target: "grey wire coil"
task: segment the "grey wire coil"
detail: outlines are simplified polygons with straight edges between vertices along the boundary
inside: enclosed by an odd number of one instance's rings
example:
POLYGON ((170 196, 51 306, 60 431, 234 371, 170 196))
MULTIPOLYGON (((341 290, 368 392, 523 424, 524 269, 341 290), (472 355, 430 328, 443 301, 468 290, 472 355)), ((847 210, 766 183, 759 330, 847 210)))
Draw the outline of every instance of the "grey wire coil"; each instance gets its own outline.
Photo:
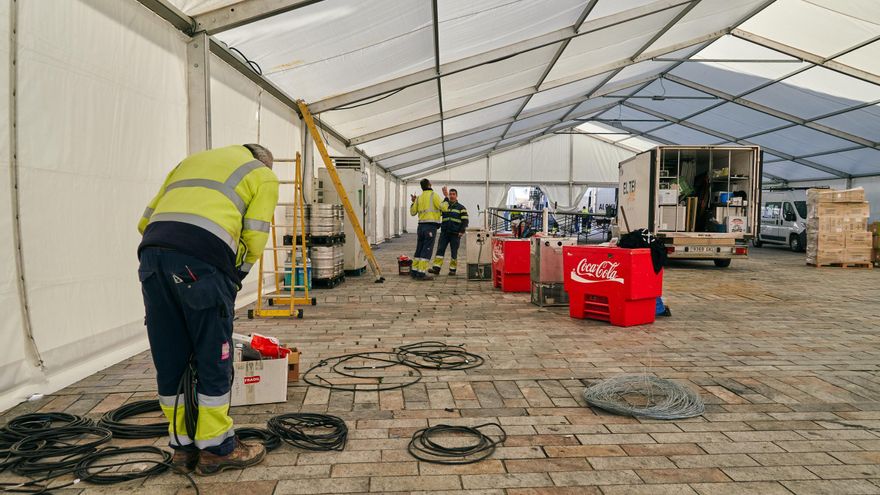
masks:
POLYGON ((616 414, 657 419, 681 419, 702 415, 706 407, 698 394, 688 387, 673 381, 646 375, 623 375, 596 382, 584 390, 584 398, 588 404, 616 414))

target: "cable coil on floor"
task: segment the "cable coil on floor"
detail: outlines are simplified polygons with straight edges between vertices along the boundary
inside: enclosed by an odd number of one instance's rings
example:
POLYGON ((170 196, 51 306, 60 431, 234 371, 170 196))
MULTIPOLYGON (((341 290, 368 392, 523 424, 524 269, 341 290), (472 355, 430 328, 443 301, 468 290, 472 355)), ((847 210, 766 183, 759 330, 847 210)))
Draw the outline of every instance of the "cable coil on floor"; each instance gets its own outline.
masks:
POLYGON ((262 428, 244 427, 234 429, 236 434, 241 440, 248 440, 252 439, 259 440, 268 452, 277 449, 281 444, 281 438, 267 429, 262 428))
POLYGON ((681 419, 702 415, 706 407, 698 394, 689 388, 674 381, 647 375, 623 375, 600 381, 587 388, 584 392, 585 401, 590 405, 616 414, 657 419, 681 419))
POLYGON ((268 422, 268 429, 283 441, 293 446, 308 450, 318 451, 343 450, 347 441, 348 429, 344 421, 340 418, 330 415, 307 413, 290 413, 271 417, 268 422))
POLYGON ((141 439, 161 437, 168 434, 168 422, 164 420, 158 423, 147 424, 125 423, 124 420, 138 415, 163 411, 158 400, 145 400, 129 403, 104 414, 98 423, 99 426, 109 429, 113 434, 113 438, 134 439, 141 439))
POLYGON ((434 464, 457 465, 475 463, 487 458, 493 454, 497 446, 505 442, 507 435, 499 423, 487 423, 472 427, 448 425, 442 424, 418 430, 413 436, 408 446, 409 453, 418 460, 434 464), (450 437, 447 439, 467 437, 476 439, 473 443, 457 446, 443 445, 437 437, 450 437), (496 440, 483 433, 481 428, 496 427, 500 432, 500 438, 496 440))
POLYGON ((450 345, 436 341, 424 341, 397 347, 395 351, 399 360, 420 368, 442 370, 464 370, 479 367, 484 363, 484 358, 476 354, 468 352, 461 345, 450 345))

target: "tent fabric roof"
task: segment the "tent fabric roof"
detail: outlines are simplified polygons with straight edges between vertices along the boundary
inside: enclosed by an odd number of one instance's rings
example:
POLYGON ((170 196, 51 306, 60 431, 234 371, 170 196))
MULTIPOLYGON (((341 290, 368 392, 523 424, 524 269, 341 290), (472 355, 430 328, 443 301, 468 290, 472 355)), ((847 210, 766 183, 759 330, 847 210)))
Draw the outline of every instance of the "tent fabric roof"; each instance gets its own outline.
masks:
POLYGON ((292 97, 306 100, 313 112, 386 170, 421 174, 572 128, 633 150, 657 144, 756 144, 764 147, 766 177, 793 180, 880 175, 880 2, 865 0, 481 0, 168 0, 214 37, 259 64, 265 77, 292 97))

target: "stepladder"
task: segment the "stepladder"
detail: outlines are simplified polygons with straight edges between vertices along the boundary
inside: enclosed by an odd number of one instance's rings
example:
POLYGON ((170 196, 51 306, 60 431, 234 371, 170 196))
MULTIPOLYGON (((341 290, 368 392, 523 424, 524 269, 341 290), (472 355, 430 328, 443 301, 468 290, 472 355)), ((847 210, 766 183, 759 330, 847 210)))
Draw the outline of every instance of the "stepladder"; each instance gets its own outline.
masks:
POLYGON ((370 266, 376 283, 381 283, 386 280, 382 275, 381 268, 373 253, 370 244, 354 210, 334 164, 330 157, 325 144, 315 124, 314 119, 306 103, 301 100, 296 100, 301 115, 317 148, 324 165, 338 194, 347 218, 351 225, 370 266))
POLYGON ((283 207, 288 214, 282 215, 283 221, 279 224, 277 211, 270 227, 269 241, 259 261, 258 297, 254 308, 248 311, 248 318, 303 318, 303 310, 297 306, 316 305, 316 299, 310 296, 310 283, 305 222, 305 211, 301 155, 297 152, 294 160, 275 160, 279 162, 291 162, 295 163, 293 180, 279 180, 279 187, 284 191, 289 191, 292 185, 292 201, 279 201, 278 206, 283 207), (271 277, 272 283, 265 282, 271 277), (284 239, 290 240, 288 245, 284 239), (287 230, 290 234, 284 235, 287 230))

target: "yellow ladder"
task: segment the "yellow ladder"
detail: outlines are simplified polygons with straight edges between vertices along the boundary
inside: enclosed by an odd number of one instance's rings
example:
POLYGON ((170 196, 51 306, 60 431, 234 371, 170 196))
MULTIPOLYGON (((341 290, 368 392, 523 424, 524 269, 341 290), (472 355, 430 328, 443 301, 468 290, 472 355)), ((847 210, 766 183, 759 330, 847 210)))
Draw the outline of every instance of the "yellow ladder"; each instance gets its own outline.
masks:
POLYGON ((330 158, 320 133, 317 129, 313 118, 306 104, 301 100, 297 100, 297 104, 300 110, 303 119, 306 124, 319 152, 330 177, 342 202, 343 207, 370 265, 375 278, 375 283, 381 283, 385 280, 381 273, 381 269, 371 249, 368 241, 356 215, 346 192, 341 182, 336 169, 330 158))
MULTIPOLYGON (((316 305, 316 299, 309 297, 308 269, 306 244, 301 155, 297 151, 295 161, 294 181, 279 181, 279 185, 288 184, 294 186, 294 201, 290 203, 278 203, 279 206, 293 206, 293 225, 278 225, 274 217, 271 226, 271 247, 266 248, 259 261, 258 298, 254 309, 248 311, 248 318, 303 318, 303 309, 297 309, 295 305, 316 305), (279 252, 287 252, 291 259, 290 275, 291 279, 289 286, 282 282, 287 271, 283 269, 279 270, 279 252), (278 243, 277 227, 291 227, 293 240, 289 246, 278 243), (264 278, 269 273, 273 274, 275 288, 274 292, 265 292, 264 278), (265 252, 272 252, 275 270, 267 270, 264 267, 265 252), (303 285, 297 285, 295 281, 298 267, 303 269, 303 285), (296 254, 297 246, 302 250, 301 265, 296 262, 296 254), (265 298, 268 306, 287 306, 280 309, 264 308, 262 303, 265 298), (296 297, 296 289, 302 289, 305 295, 296 297)), ((291 160, 276 160, 280 162, 291 160)))

